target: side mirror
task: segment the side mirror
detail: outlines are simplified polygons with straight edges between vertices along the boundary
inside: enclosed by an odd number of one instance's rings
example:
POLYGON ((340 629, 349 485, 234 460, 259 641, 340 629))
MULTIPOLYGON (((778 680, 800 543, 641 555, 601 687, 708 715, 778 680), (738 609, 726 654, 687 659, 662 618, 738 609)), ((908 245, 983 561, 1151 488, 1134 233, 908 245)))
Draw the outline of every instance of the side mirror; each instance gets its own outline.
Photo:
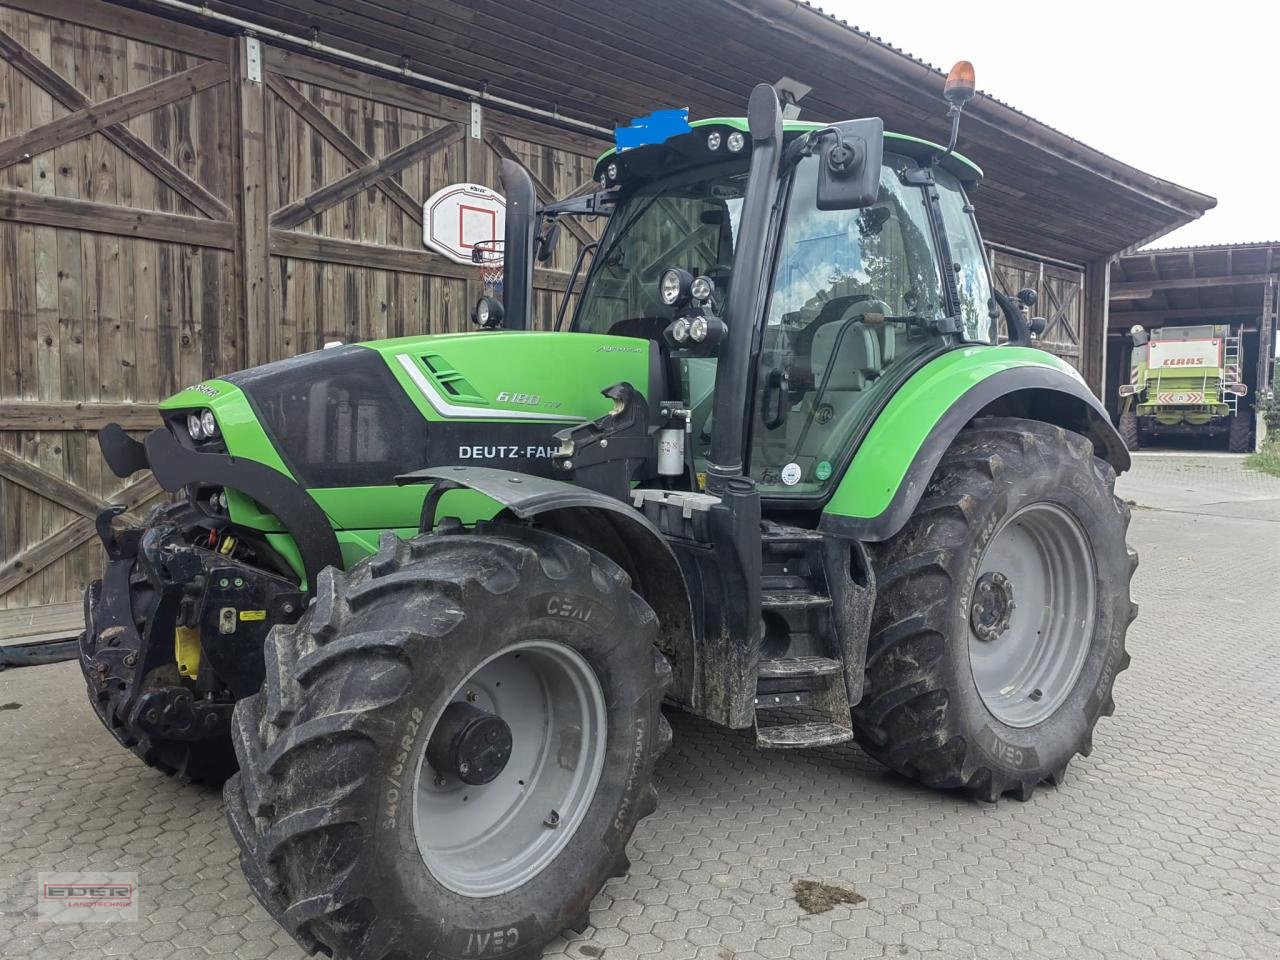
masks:
POLYGON ((827 131, 820 131, 819 166, 816 207, 824 211, 858 209, 873 205, 878 198, 883 152, 884 124, 878 117, 836 123, 827 131))
POLYGON ((559 241, 561 230, 561 226, 558 220, 552 219, 543 233, 537 237, 535 245, 537 262, 546 263, 553 256, 559 241))

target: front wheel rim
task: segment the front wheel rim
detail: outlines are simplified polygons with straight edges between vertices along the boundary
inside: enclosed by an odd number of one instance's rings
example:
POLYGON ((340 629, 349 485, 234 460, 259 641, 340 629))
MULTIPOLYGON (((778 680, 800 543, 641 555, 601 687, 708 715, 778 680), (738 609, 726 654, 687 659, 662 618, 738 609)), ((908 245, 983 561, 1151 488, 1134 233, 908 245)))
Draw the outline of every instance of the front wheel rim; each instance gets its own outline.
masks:
POLYGON ((1074 689, 1089 651, 1095 627, 1096 566, 1091 543, 1077 519, 1060 505, 1043 502, 1025 506, 1004 521, 983 553, 969 609, 968 633, 970 664, 976 687, 988 711, 1003 724, 1018 728, 1034 726, 1054 714, 1074 689))
MULTIPOLYGON (((483 661, 454 689, 447 703, 466 703, 501 718, 511 728, 512 750, 503 770, 490 782, 478 786, 465 783, 453 772, 433 769, 424 746, 414 777, 413 822, 419 853, 435 879, 452 891, 470 897, 492 897, 517 888, 542 872, 561 852, 579 826, 596 793, 605 761, 607 720, 603 690, 593 669, 578 652, 561 644, 541 639, 512 644, 483 661)), ((433 733, 445 710, 441 709, 431 723, 433 733)))

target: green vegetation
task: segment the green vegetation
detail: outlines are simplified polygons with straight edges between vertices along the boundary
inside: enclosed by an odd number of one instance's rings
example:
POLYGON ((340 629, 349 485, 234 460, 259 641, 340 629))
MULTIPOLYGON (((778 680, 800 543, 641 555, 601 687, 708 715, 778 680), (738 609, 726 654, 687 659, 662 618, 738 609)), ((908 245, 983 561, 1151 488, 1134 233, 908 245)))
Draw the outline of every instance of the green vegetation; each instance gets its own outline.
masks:
POLYGON ((1267 436, 1260 451, 1250 456, 1245 462, 1245 468, 1280 477, 1280 399, 1273 398, 1263 403, 1261 410, 1267 429, 1267 436))

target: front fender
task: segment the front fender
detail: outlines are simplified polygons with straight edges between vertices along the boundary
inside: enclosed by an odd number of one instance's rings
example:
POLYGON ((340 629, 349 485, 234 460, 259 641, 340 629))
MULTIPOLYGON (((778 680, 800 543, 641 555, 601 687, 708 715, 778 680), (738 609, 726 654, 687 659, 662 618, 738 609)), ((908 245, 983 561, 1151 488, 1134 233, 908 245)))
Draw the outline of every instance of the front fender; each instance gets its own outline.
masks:
POLYGON ((432 489, 424 501, 421 526, 425 532, 433 527, 441 499, 450 489, 467 488, 494 500, 511 516, 529 521, 605 554, 629 574, 634 589, 653 609, 659 620, 658 646, 671 661, 674 675, 669 695, 688 706, 696 708, 699 699, 697 679, 699 668, 693 633, 694 622, 687 584, 681 566, 666 538, 644 515, 625 502, 584 487, 553 479, 490 468, 463 466, 447 466, 416 471, 396 478, 398 483, 432 483, 432 489))
POLYGON ((1039 349, 1011 346, 965 348, 947 353, 926 365, 899 388, 870 429, 823 512, 820 528, 831 533, 873 542, 891 538, 909 519, 945 451, 966 424, 980 414, 1023 417, 1048 422, 1084 435, 1094 443, 1095 453, 1121 473, 1130 467, 1129 456, 1106 411, 1076 371, 1066 361, 1039 349))

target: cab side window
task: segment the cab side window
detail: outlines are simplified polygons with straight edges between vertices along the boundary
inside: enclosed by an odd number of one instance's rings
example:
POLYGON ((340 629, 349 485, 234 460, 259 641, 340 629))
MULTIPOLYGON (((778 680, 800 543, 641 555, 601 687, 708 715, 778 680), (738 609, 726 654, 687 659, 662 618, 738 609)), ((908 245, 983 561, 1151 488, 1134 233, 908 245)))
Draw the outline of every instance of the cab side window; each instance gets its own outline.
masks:
POLYGON ((987 261, 961 185, 951 174, 938 170, 934 172, 938 183, 943 224, 953 260, 956 265, 956 277, 960 303, 960 315, 964 338, 969 341, 993 343, 996 337, 996 316, 987 261))

